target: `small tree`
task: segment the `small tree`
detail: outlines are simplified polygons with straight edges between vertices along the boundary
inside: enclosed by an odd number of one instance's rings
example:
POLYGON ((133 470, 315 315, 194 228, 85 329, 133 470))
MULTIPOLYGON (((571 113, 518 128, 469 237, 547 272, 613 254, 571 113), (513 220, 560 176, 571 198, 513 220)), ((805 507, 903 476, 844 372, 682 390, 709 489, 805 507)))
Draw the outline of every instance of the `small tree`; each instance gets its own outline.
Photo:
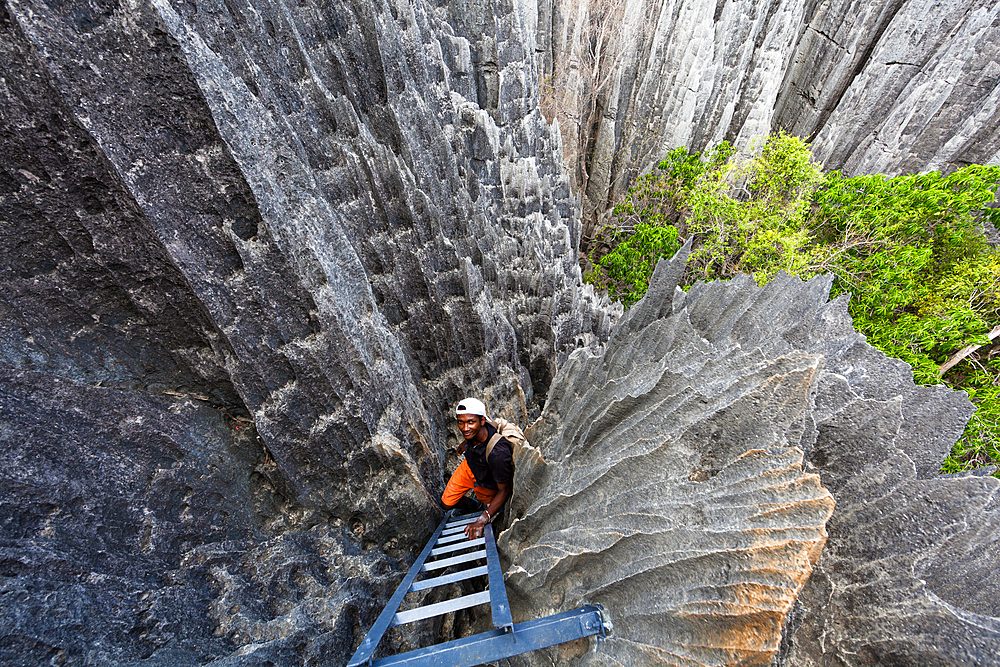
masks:
POLYGON ((1000 252, 987 244, 981 221, 998 215, 991 205, 1000 180, 1000 167, 971 165, 944 176, 936 172, 888 178, 880 175, 845 178, 835 171, 824 176, 805 143, 780 133, 744 155, 725 143, 710 152, 692 153, 681 147, 670 152, 651 173, 640 178, 614 210, 615 222, 605 227, 590 256, 593 269, 584 277, 627 305, 643 297, 658 258, 672 256, 685 237, 693 241, 683 285, 746 273, 762 284, 782 270, 805 279, 826 271, 835 274, 832 295, 851 293, 850 310, 855 326, 875 348, 909 363, 919 384, 945 383, 966 391, 979 408, 943 469, 950 471, 990 461, 1000 463, 1000 356, 992 341, 1000 338, 1000 252))

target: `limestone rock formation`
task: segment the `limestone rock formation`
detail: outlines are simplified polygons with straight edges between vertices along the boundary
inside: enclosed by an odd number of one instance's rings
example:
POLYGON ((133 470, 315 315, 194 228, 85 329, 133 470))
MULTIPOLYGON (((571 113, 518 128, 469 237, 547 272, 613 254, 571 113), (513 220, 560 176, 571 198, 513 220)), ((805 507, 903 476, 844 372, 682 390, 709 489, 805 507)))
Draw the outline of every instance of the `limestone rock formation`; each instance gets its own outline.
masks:
POLYGON ((981 0, 944 3, 908 2, 864 3, 860 2, 810 3, 775 109, 774 125, 814 141, 815 156, 830 167, 852 173, 894 173, 933 170, 949 171, 971 163, 997 163, 1000 158, 1000 136, 996 124, 1000 94, 1000 73, 995 65, 999 39, 1000 5, 981 0))
POLYGON ((574 348, 604 340, 615 313, 579 281, 579 216, 557 159, 560 138, 536 109, 529 24, 512 10, 463 12, 482 44, 475 47, 425 3, 117 2, 54 3, 13 0, 0 5, 0 47, 5 65, 0 92, 0 216, 2 222, 0 363, 5 379, 1 449, 17 470, 0 476, 4 499, 0 663, 62 657, 69 664, 200 663, 231 658, 240 664, 340 659, 375 616, 395 573, 435 522, 449 440, 449 412, 460 395, 480 392, 499 410, 523 418, 545 395, 556 364, 574 348), (496 65, 491 79, 477 65, 488 56, 496 65))
POLYGON ((1000 35, 1000 7, 989 0, 961 0, 943 3, 926 0, 831 0, 741 0, 710 2, 695 0, 545 0, 539 3, 539 79, 547 84, 546 112, 563 127, 567 163, 585 194, 588 211, 585 234, 598 216, 618 199, 640 171, 648 169, 671 148, 684 145, 697 151, 725 140, 741 145, 780 128, 814 142, 814 155, 828 168, 858 174, 951 169, 969 163, 996 162, 1000 157, 997 110, 1000 99, 1000 73, 995 65, 1000 35))
MULTIPOLYGON (((762 289, 747 280, 695 285, 687 294, 676 288, 687 252, 658 266, 648 295, 621 320, 603 354, 577 350, 557 376, 543 413, 527 434, 535 450, 523 452, 518 462, 516 520, 499 542, 512 564, 508 574, 515 608, 527 616, 572 608, 584 602, 602 604, 616 625, 614 635, 573 664, 739 665, 996 664, 1000 648, 996 539, 1000 539, 1000 482, 993 478, 936 476, 936 465, 959 434, 972 408, 964 396, 943 388, 916 388, 906 366, 875 351, 852 329, 844 298, 827 303, 829 279, 804 282, 782 275, 762 289)), ((525 662, 547 665, 558 653, 525 662)))
MULTIPOLYGON (((303 659, 351 651, 352 624, 372 611, 378 597, 392 593, 394 559, 346 538, 352 527, 332 522, 295 530, 304 513, 288 505, 275 464, 264 460, 260 443, 247 430, 233 431, 223 414, 197 402, 142 392, 99 388, 41 373, 3 371, 0 395, 1 447, 5 463, 0 508, 3 519, 0 656, 6 665, 97 664, 195 665, 208 663, 243 646, 255 646, 256 660, 273 659, 276 664, 300 664, 303 659)), ((215 664, 257 664, 223 660, 215 664)))
MULTIPOLYGON (((577 256, 581 235, 579 203, 561 169, 562 136, 541 114, 535 62, 553 43, 537 25, 549 5, 520 2, 132 0, 6 0, 0 8, 0 441, 0 664, 294 666, 344 663, 438 517, 435 500, 452 465, 450 411, 459 396, 474 392, 522 423, 548 405, 532 435, 546 463, 521 463, 520 519, 503 542, 512 559, 511 587, 525 616, 599 597, 614 612, 619 634, 584 660, 629 663, 683 656, 704 662, 775 660, 787 664, 930 658, 962 663, 996 654, 995 557, 981 547, 996 535, 995 481, 981 478, 939 479, 933 473, 969 406, 949 391, 913 388, 906 368, 871 352, 851 329, 841 302, 826 304, 826 284, 783 280, 761 290, 745 281, 672 291, 677 265, 662 265, 657 290, 626 316, 581 284, 577 256), (958 649, 933 649, 947 633, 964 638, 958 649), (582 567, 588 560, 617 559, 602 572, 582 567), (621 606, 626 598, 647 604, 648 616, 621 606), (645 503, 646 513, 608 511, 645 503)), ((738 86, 755 111, 718 109, 689 131, 705 138, 768 122, 781 79, 753 64, 795 42, 808 8, 718 3, 720 26, 744 26, 723 36, 718 58, 750 73, 738 86)), ((392 649, 443 633, 441 624, 394 636, 392 649)), ((687 40, 715 51, 707 22, 687 40)), ((679 109, 701 98, 676 90, 679 109)))

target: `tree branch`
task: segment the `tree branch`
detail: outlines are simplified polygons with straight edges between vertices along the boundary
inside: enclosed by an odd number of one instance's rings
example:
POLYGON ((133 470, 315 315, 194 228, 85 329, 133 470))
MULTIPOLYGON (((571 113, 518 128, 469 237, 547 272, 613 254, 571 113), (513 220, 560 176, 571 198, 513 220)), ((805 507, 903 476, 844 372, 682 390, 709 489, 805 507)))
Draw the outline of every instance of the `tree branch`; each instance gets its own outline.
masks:
MULTIPOLYGON (((970 345, 963 348, 954 354, 939 367, 939 377, 943 376, 945 373, 958 363, 983 346, 981 345, 970 345)), ((996 325, 987 336, 991 341, 1000 336, 1000 325, 996 325)))

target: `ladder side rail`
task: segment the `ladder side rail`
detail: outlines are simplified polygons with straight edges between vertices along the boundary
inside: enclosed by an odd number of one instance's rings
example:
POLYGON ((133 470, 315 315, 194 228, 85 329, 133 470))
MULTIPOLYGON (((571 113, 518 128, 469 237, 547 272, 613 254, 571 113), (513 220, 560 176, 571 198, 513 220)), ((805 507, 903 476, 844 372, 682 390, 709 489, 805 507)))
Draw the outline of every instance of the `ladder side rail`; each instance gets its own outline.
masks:
POLYGON ((448 522, 446 517, 440 523, 420 554, 380 614, 375 623, 366 635, 361 644, 349 662, 347 667, 359 667, 369 661, 382 637, 389 627, 401 603, 416 578, 420 573, 436 542, 448 522))
POLYGON ((501 566, 494 537, 492 524, 487 524, 484 532, 487 560, 488 576, 493 626, 513 632, 514 627, 501 566))
POLYGON ((380 659, 374 662, 374 667, 406 666, 415 667, 427 667, 445 665, 452 667, 472 667, 519 655, 565 642, 596 635, 604 636, 605 630, 600 609, 590 604, 575 609, 515 625, 514 632, 519 639, 515 644, 511 634, 498 629, 380 659))

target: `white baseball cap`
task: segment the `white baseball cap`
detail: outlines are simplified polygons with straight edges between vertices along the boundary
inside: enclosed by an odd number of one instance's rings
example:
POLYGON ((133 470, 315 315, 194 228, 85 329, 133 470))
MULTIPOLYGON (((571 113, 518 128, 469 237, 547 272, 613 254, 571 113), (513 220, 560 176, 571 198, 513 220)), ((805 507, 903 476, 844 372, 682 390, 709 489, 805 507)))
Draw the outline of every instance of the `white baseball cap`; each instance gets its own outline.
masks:
POLYGON ((456 410, 456 415, 469 414, 487 417, 487 412, 485 404, 481 401, 475 398, 464 398, 460 401, 456 410))

